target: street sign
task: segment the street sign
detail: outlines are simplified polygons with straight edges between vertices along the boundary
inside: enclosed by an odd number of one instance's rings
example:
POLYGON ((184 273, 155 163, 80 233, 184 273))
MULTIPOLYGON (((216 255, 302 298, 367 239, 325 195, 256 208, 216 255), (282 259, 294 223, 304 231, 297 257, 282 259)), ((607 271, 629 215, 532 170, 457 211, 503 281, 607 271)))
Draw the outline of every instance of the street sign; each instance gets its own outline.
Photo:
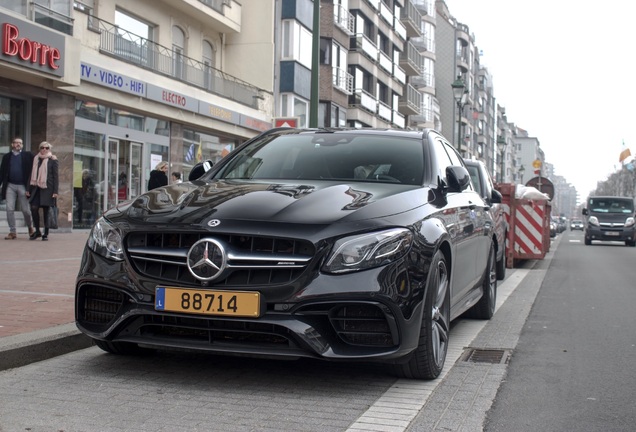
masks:
POLYGON ((532 164, 533 166, 533 168, 537 169, 541 168, 542 164, 542 163, 540 159, 535 159, 532 164))
POLYGON ((297 117, 281 117, 277 118, 274 118, 274 127, 285 127, 294 128, 298 127, 299 122, 297 117))

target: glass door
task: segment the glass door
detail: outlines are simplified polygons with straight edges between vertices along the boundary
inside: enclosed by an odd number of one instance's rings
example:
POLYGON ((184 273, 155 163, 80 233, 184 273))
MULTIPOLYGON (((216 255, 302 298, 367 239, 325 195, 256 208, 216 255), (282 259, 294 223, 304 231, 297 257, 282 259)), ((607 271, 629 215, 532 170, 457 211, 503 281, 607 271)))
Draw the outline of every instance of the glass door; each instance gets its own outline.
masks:
POLYGON ((125 200, 133 199, 142 193, 141 189, 142 143, 134 142, 123 140, 119 140, 118 170, 117 185, 117 202, 127 201, 125 200))

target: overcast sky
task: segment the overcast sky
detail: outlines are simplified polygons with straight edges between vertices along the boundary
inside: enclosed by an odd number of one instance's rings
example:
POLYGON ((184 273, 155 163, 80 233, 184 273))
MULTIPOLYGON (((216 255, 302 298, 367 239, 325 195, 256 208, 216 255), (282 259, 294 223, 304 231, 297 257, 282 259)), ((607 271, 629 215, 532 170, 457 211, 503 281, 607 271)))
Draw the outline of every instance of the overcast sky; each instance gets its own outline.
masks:
POLYGON ((478 48, 483 51, 481 63, 492 75, 495 99, 505 107, 508 121, 528 131, 529 135, 537 138, 548 162, 554 165, 555 172, 577 188, 580 199, 584 200, 597 183, 619 168, 619 158, 623 140, 634 156, 636 145, 636 86, 634 82, 636 59, 636 2, 629 0, 609 0, 598 2, 587 0, 445 0, 450 12, 458 21, 468 26, 478 48))

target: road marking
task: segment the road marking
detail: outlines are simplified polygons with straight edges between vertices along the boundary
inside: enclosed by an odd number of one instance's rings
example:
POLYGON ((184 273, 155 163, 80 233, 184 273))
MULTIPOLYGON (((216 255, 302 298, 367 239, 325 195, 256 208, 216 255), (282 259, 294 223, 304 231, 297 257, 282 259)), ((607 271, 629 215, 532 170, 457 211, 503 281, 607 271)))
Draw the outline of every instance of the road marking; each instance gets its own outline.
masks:
MULTIPOLYGON (((400 379, 391 387, 364 413, 348 428, 346 432, 361 432, 376 431, 403 432, 420 412, 435 389, 456 363, 462 354, 489 321, 462 319, 455 324, 450 335, 448 349, 444 367, 440 375, 437 379, 429 381, 420 380, 400 379)), ((508 269, 509 275, 497 289, 497 300, 496 311, 500 308, 530 271, 530 269, 508 269)))
POLYGON ((569 242, 574 243, 581 243, 581 240, 574 240, 570 239, 569 242))

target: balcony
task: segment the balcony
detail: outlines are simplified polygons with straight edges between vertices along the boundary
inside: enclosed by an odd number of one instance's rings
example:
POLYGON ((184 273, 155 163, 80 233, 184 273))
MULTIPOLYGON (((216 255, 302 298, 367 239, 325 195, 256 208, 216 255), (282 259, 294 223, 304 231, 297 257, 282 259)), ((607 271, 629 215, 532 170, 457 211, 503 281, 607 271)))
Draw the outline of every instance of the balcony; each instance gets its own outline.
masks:
POLYGON ((213 29, 218 32, 229 33, 239 33, 241 30, 241 20, 242 8, 241 4, 235 0, 159 0, 178 10, 199 22, 203 23, 209 30, 213 29))
POLYGON ((423 101, 423 96, 416 88, 409 84, 407 84, 406 88, 406 92, 400 97, 399 102, 399 106, 400 112, 406 115, 419 115, 421 106, 423 101))
POLYGON ((378 116, 383 119, 390 122, 392 121, 392 110, 390 106, 383 102, 382 101, 378 101, 378 116))
POLYGON ((406 82, 406 74, 402 68, 397 64, 393 64, 393 75, 394 79, 398 81, 400 84, 404 85, 406 82))
POLYGON ((354 34, 355 25, 354 16, 348 11, 346 7, 339 5, 334 4, 334 21, 337 26, 350 36, 354 34))
POLYGON ((380 67, 390 74, 391 72, 392 74, 392 63, 393 65, 391 58, 385 53, 381 51, 378 51, 378 60, 380 67))
POLYGON ((353 76, 343 69, 334 66, 332 70, 333 74, 333 86, 337 89, 350 96, 353 92, 353 76))
POLYGON ((419 37, 422 35, 421 30, 421 26, 422 16, 421 14, 411 1, 408 1, 405 8, 402 9, 400 18, 407 31, 407 36, 411 38, 414 37, 419 37))
POLYGON ((378 48, 366 35, 358 33, 355 37, 355 46, 352 47, 352 49, 357 51, 361 51, 367 56, 374 62, 376 62, 378 57, 378 48))
POLYGON ((381 1, 380 4, 380 10, 379 10, 381 19, 384 19, 387 24, 392 25, 393 23, 393 14, 391 10, 385 3, 381 1))
POLYGON ((378 102, 376 98, 369 93, 363 89, 355 89, 353 95, 353 103, 350 105, 363 108, 367 111, 374 114, 377 113, 378 106, 378 102))
POLYGON ((73 26, 74 20, 70 17, 38 4, 34 2, 30 3, 31 11, 31 15, 34 22, 66 34, 72 36, 73 34, 73 26))
POLYGON ((399 128, 404 129, 405 127, 405 116, 396 110, 394 110, 393 113, 393 124, 399 128))
POLYGON ((400 57, 399 64, 404 70, 407 75, 412 76, 420 75, 422 71, 424 62, 424 58, 416 46, 409 41, 406 46, 406 50, 400 53, 400 57))
POLYGON ((117 27, 103 20, 93 17, 97 22, 100 35, 99 52, 148 70, 202 89, 253 108, 258 108, 258 100, 262 98, 261 90, 250 84, 205 64, 176 52, 168 48, 117 27))

